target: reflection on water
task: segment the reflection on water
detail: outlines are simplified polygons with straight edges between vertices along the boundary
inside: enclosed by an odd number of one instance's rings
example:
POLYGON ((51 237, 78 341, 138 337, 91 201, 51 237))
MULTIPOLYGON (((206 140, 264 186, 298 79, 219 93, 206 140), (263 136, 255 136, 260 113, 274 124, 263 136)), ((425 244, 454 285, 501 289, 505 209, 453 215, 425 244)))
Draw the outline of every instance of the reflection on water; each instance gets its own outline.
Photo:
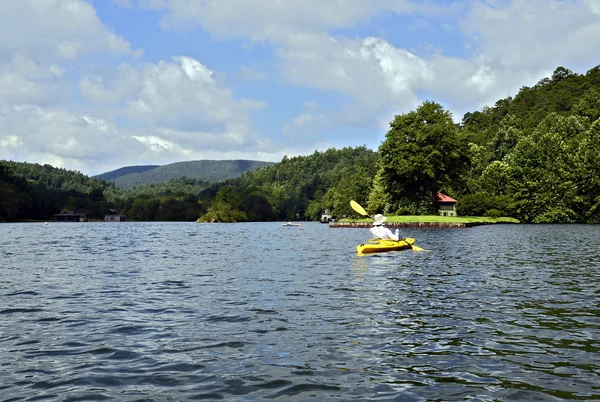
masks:
POLYGON ((465 229, 414 230, 404 233, 430 252, 401 251, 358 257, 354 248, 369 236, 361 229, 331 229, 319 223, 304 223, 298 228, 282 228, 281 223, 200 225, 191 223, 125 223, 47 224, 0 224, 0 362, 0 396, 2 400, 272 400, 600 400, 600 336, 600 228, 592 225, 503 225, 465 229))

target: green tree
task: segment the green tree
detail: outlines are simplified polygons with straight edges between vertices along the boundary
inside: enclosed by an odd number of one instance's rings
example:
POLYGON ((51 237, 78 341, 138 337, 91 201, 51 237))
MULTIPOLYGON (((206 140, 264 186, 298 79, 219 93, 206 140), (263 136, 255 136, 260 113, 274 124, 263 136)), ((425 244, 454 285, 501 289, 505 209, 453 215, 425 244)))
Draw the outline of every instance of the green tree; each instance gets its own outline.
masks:
POLYGON ((483 172, 479 181, 481 190, 491 196, 507 195, 508 187, 510 181, 510 168, 507 163, 500 161, 493 161, 483 172))
POLYGON ((584 200, 581 212, 584 221, 591 223, 600 223, 600 121, 598 118, 585 133, 584 137, 579 146, 577 154, 577 164, 578 166, 577 185, 579 196, 584 200))
POLYGON ((493 159, 499 161, 503 159, 505 155, 509 153, 523 135, 523 131, 519 128, 520 122, 514 115, 507 115, 502 120, 494 138, 491 143, 491 147, 493 154, 493 159))
POLYGON ((234 222, 247 221, 247 214, 244 212, 233 208, 232 205, 222 201, 215 201, 208 209, 206 213, 202 215, 199 219, 199 221, 206 222, 234 222))
POLYGON ((417 110, 403 115, 397 115, 391 123, 386 138, 379 148, 383 179, 387 190, 394 202, 406 198, 422 202, 429 200, 429 213, 436 213, 438 208, 436 193, 445 185, 451 185, 459 180, 469 165, 467 141, 458 132, 450 113, 437 103, 427 101, 420 105, 417 110))
POLYGON ((199 220, 209 222, 213 221, 222 222, 236 222, 247 221, 248 217, 246 212, 241 210, 244 205, 242 195, 231 185, 226 185, 218 191, 212 203, 205 214, 200 217, 199 220))
POLYGON ((578 217, 576 211, 580 198, 577 193, 577 185, 575 181, 575 165, 574 150, 570 139, 578 135, 574 126, 578 125, 569 117, 552 114, 542 121, 531 135, 522 138, 507 157, 506 161, 510 167, 510 181, 508 193, 515 199, 518 218, 526 222, 541 223, 565 223, 577 221, 578 217))
POLYGON ((492 157, 492 153, 488 147, 478 145, 474 143, 469 143, 469 150, 470 168, 466 174, 466 180, 467 184, 466 193, 476 193, 481 191, 479 180, 483 172, 489 164, 492 157))
POLYGON ((383 170, 381 167, 377 172, 375 178, 374 178, 372 187, 368 197, 367 204, 367 209, 372 213, 381 213, 388 214, 391 204, 391 198, 389 194, 386 190, 383 170))
POLYGON ((594 122, 600 118, 600 91, 592 87, 582 95, 573 107, 573 112, 577 115, 583 117, 587 117, 590 124, 594 122))

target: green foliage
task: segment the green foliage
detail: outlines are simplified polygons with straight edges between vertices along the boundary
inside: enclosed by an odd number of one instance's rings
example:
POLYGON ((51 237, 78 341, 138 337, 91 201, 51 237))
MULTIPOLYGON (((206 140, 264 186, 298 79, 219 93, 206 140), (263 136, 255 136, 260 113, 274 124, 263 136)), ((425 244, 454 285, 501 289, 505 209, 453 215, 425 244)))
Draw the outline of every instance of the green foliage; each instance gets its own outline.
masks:
POLYGON ((81 173, 55 168, 49 165, 44 165, 7 161, 0 161, 0 221, 45 220, 67 207, 78 210, 87 209, 91 218, 100 217, 105 206, 105 201, 102 193, 106 183, 90 179, 81 173))
POLYGON ((484 192, 492 196, 505 195, 508 190, 508 185, 511 179, 510 170, 509 165, 505 162, 498 161, 496 160, 489 164, 482 173, 479 179, 479 188, 484 192))
MULTIPOLYGON (((349 205, 349 199, 365 200, 370 192, 372 182, 377 170, 378 157, 377 153, 364 147, 336 149, 331 148, 324 152, 315 151, 311 156, 285 157, 279 163, 242 174, 240 178, 230 182, 242 192, 251 187, 253 192, 259 191, 271 204, 275 212, 275 219, 282 220, 318 220, 325 210, 329 210, 334 217, 340 218, 354 214, 349 205)), ((250 212, 247 218, 252 219, 250 212)), ((246 212, 250 208, 246 205, 246 212)))
POLYGON ((484 200, 507 195, 512 199, 512 215, 525 222, 600 222, 600 178, 597 157, 600 153, 600 137, 596 136, 593 124, 600 114, 600 66, 589 71, 585 76, 576 74, 562 67, 557 68, 551 77, 542 79, 533 87, 523 87, 516 96, 497 103, 493 108, 484 108, 480 111, 466 114, 459 128, 473 142, 470 146, 471 169, 466 176, 466 186, 461 191, 457 208, 459 214, 484 213, 492 208, 484 200))
POLYGON ((209 208, 207 212, 198 219, 199 222, 240 222, 247 221, 247 213, 234 209, 230 204, 220 201, 216 201, 209 208))
POLYGON ((577 182, 578 195, 582 201, 579 211, 584 221, 592 223, 600 223, 600 123, 600 119, 594 122, 589 129, 585 132, 581 142, 578 147, 576 155, 577 165, 576 169, 577 173, 576 184, 577 182))
POLYGON ((500 161, 512 150, 519 140, 519 139, 523 137, 523 132, 520 128, 520 121, 513 115, 506 115, 502 120, 496 134, 492 140, 490 146, 491 155, 493 160, 500 161))
POLYGON ((386 190, 383 168, 380 168, 375 176, 371 190, 369 193, 367 204, 367 208, 372 214, 379 213, 387 213, 386 209, 388 209, 391 204, 391 199, 390 195, 386 190))
POLYGON ((587 118, 590 124, 594 122, 600 118, 600 90, 593 87, 585 92, 573 106, 573 112, 575 115, 587 118))
POLYGON ((484 145, 490 142, 496 134, 504 117, 511 114, 518 120, 520 129, 526 134, 530 134, 546 117, 550 113, 555 112, 561 115, 572 114, 576 109, 579 114, 581 109, 590 110, 587 105, 594 101, 592 92, 590 96, 590 101, 585 105, 574 107, 591 87, 600 90, 600 68, 597 67, 591 70, 585 75, 578 75, 563 67, 558 67, 554 72, 551 77, 542 79, 533 87, 524 86, 514 98, 509 97, 498 101, 494 107, 485 107, 480 111, 466 113, 462 120, 461 128, 470 141, 480 145, 484 145))
POLYGON ((514 200, 509 196, 496 196, 481 192, 477 193, 465 195, 457 200, 456 208, 458 216, 488 216, 496 218, 501 216, 506 217, 513 216, 514 204, 514 200))
POLYGON ((465 138, 460 136, 452 120, 450 113, 442 108, 439 104, 431 102, 424 102, 416 111, 396 116, 390 125, 391 127, 379 149, 380 154, 383 179, 385 187, 395 202, 404 198, 409 198, 413 200, 430 200, 429 212, 435 213, 437 206, 436 193, 445 185, 450 185, 458 182, 468 166, 468 145, 465 138))
POLYGON ((203 222, 238 222, 247 221, 248 217, 247 213, 241 210, 244 206, 244 201, 241 194, 231 185, 228 185, 221 188, 217 193, 212 204, 208 209, 206 213, 199 218, 198 221, 203 222))
POLYGON ((503 211, 495 209, 490 209, 485 212, 484 216, 494 218, 499 218, 505 216, 505 214, 503 211))
POLYGON ((562 219, 558 222, 564 223, 576 221, 576 210, 579 199, 575 179, 575 158, 573 146, 571 139, 578 136, 583 127, 577 123, 576 118, 560 116, 556 114, 550 114, 531 135, 522 138, 506 159, 509 166, 511 179, 508 186, 508 190, 515 200, 517 208, 517 218, 526 222, 546 222, 553 218, 562 219))

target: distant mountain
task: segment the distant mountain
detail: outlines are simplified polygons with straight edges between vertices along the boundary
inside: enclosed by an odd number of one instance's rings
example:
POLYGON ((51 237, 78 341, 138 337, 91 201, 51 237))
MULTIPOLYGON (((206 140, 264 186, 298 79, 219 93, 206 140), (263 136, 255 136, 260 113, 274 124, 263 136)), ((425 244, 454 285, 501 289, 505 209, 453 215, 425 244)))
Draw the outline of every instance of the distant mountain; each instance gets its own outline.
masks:
POLYGON ((100 174, 101 175, 91 176, 94 178, 99 178, 103 179, 107 181, 113 181, 122 176, 130 174, 141 173, 160 167, 160 165, 140 165, 138 166, 130 166, 119 168, 119 169, 100 174))
POLYGON ((162 166, 154 166, 150 165, 125 167, 114 171, 101 174, 94 177, 101 177, 108 181, 114 182, 117 186, 125 188, 130 188, 142 185, 161 183, 174 179, 178 179, 182 177, 205 181, 213 183, 240 176, 244 172, 248 170, 254 170, 260 167, 273 165, 275 163, 271 162, 244 160, 199 160, 195 161, 179 162, 162 166), (106 178, 107 175, 113 175, 112 178, 106 178), (139 169, 137 172, 134 171, 135 167, 139 169), (116 173, 125 173, 120 175, 116 173))

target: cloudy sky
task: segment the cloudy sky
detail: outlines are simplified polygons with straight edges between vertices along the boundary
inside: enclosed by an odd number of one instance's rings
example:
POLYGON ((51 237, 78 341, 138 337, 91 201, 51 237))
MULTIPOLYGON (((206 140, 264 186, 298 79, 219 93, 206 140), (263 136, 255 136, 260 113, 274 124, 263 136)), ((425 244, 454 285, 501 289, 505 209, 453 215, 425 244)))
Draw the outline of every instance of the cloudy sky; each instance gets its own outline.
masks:
POLYGON ((560 65, 582 74, 600 63, 600 0, 80 0, 0 0, 0 159, 50 164, 92 175, 130 165, 159 164, 202 159, 244 159, 280 161, 283 156, 308 155, 316 150, 364 145, 375 150, 381 144, 393 116, 413 110, 426 99, 440 102, 458 122, 466 112, 478 110, 539 81, 560 65))

